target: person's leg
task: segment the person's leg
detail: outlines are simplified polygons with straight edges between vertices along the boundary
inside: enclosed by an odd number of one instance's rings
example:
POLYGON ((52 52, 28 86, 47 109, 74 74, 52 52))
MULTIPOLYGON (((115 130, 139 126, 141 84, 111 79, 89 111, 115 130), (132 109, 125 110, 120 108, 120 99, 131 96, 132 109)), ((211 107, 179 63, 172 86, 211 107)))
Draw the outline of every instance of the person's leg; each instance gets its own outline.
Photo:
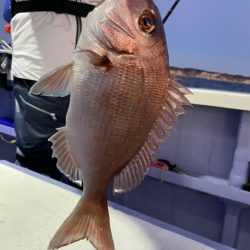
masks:
POLYGON ((17 160, 21 165, 39 173, 49 176, 54 179, 61 181, 65 183, 74 185, 60 172, 56 166, 56 159, 52 159, 52 153, 51 144, 48 140, 56 131, 57 128, 65 126, 65 119, 69 102, 69 96, 63 98, 59 97, 57 98, 53 97, 37 96, 31 95, 28 93, 29 89, 35 82, 30 80, 15 78, 16 87, 15 88, 16 107, 15 118, 16 141, 17 147, 17 152, 16 156, 17 160))

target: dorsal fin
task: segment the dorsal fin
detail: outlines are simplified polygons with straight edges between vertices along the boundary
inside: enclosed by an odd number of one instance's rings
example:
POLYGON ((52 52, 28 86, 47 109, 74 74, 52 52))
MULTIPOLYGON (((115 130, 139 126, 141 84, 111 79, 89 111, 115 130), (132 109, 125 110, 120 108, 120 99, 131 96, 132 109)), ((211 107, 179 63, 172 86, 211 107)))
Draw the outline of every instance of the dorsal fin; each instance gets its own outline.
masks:
POLYGON ((37 82, 32 86, 29 92, 32 94, 37 95, 51 96, 58 97, 62 97, 66 96, 70 94, 70 84, 71 72, 73 63, 69 63, 71 64, 64 65, 54 70, 48 74, 43 77, 37 82))
POLYGON ((58 132, 57 132, 52 136, 48 139, 52 142, 53 155, 51 156, 57 158, 57 166, 60 171, 67 176, 70 180, 75 181, 82 181, 82 174, 74 159, 73 158, 68 146, 66 135, 67 129, 64 127, 58 129, 58 132))
POLYGON ((158 148, 160 144, 163 140, 169 131, 172 127, 177 118, 177 116, 184 113, 184 108, 183 110, 182 105, 191 105, 184 95, 192 93, 190 91, 173 79, 170 79, 170 81, 167 92, 166 99, 163 105, 159 115, 154 124, 142 148, 136 155, 128 164, 119 174, 114 177, 113 193, 121 193, 129 191, 137 186, 144 178, 148 170, 150 163, 153 159, 153 155, 156 148, 158 148))

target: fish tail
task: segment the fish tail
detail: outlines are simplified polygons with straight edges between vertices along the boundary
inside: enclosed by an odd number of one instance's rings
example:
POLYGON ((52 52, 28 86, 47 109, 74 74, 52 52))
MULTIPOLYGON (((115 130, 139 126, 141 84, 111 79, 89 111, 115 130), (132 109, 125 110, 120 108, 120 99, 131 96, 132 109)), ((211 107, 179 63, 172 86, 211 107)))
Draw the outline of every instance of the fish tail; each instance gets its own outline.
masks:
POLYGON ((110 227, 108 209, 106 200, 98 203, 89 201, 82 198, 81 199, 74 210, 61 226, 55 234, 51 241, 49 245, 48 250, 57 249, 63 246, 67 245, 85 238, 91 242, 96 249, 101 250, 115 250, 110 227))

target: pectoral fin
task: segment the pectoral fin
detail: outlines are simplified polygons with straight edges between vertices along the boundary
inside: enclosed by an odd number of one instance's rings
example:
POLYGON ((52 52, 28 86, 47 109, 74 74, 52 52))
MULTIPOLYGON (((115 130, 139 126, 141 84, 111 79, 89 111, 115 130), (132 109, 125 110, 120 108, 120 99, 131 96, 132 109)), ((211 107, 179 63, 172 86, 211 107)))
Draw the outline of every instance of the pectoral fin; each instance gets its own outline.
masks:
POLYGON ((110 59, 107 55, 99 55, 94 52, 90 50, 82 50, 88 58, 90 63, 91 64, 96 67, 102 67, 106 68, 106 71, 110 71, 112 69, 113 65, 110 59))
POLYGON ((30 92, 31 94, 49 96, 57 97, 61 97, 66 96, 70 94, 70 84, 71 72, 73 63, 72 63, 65 65, 56 69, 50 73, 41 78, 40 80, 31 87, 30 92))

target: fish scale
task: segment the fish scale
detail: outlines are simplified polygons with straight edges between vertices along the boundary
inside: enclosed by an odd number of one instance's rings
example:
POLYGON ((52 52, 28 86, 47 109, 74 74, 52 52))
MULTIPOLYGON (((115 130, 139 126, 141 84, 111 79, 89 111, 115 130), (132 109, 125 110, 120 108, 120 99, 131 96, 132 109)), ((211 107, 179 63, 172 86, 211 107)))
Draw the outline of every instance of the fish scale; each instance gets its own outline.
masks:
MULTIPOLYGON (((123 86, 121 82, 129 82, 126 78, 116 80, 112 84, 112 79, 118 79, 111 76, 111 78, 104 79, 105 76, 102 76, 101 84, 104 88, 105 95, 101 94, 103 96, 107 95, 109 97, 104 99, 104 102, 99 102, 99 95, 102 89, 93 89, 94 94, 89 91, 89 86, 83 89, 88 89, 87 94, 82 100, 85 102, 79 105, 82 106, 87 107, 87 103, 91 101, 96 105, 89 105, 91 106, 86 113, 82 120, 85 121, 81 127, 82 129, 84 126, 86 133, 90 139, 85 141, 89 149, 91 144, 90 140, 96 142, 95 137, 96 137, 98 141, 98 135, 92 135, 88 131, 89 126, 94 133, 94 134, 99 133, 102 143, 94 150, 98 152, 96 158, 100 159, 99 154, 106 158, 107 154, 105 152, 108 145, 113 144, 109 142, 110 138, 114 141, 116 137, 115 138, 115 133, 120 142, 123 138, 120 132, 120 128, 126 131, 127 133, 136 130, 131 127, 137 123, 136 118, 139 116, 134 112, 128 112, 127 107, 132 102, 133 106, 137 107, 133 102, 137 102, 135 88, 131 93, 131 87, 126 84, 120 91, 123 92, 123 97, 122 102, 118 105, 113 105, 113 102, 119 101, 119 95, 114 95, 113 97, 108 93, 112 93, 112 89, 115 89, 115 85, 123 86), (98 114, 93 115, 93 112, 100 110, 100 106, 104 106, 104 110, 109 111, 105 113, 104 112, 101 118, 99 118, 101 124, 106 124, 106 127, 102 127, 94 128, 95 125, 99 126, 99 123, 93 124, 91 117, 96 117, 98 114), (114 107, 118 108, 118 112, 114 112, 106 106, 114 107), (129 91, 131 94, 131 98, 127 98, 129 91), (119 115, 123 113, 126 112, 124 116, 119 115), (87 95, 91 97, 89 101, 87 95), (106 87, 106 82, 109 87, 106 87), (124 126, 128 127, 126 130, 124 126), (102 151, 101 147, 104 148, 102 151)), ((134 77, 130 77, 132 81, 131 85, 135 86, 134 83, 134 77)), ((87 81, 88 85, 92 85, 92 82, 87 81)), ((125 71, 123 67, 121 67, 121 71, 125 71)), ((133 70, 131 70, 130 76, 132 75, 133 70)), ((67 119, 71 119, 69 116, 67 119)), ((142 92, 139 90, 140 94, 142 92)), ((118 68, 118 72, 120 71, 118 68)), ((97 85, 99 84, 95 82, 97 85)))

